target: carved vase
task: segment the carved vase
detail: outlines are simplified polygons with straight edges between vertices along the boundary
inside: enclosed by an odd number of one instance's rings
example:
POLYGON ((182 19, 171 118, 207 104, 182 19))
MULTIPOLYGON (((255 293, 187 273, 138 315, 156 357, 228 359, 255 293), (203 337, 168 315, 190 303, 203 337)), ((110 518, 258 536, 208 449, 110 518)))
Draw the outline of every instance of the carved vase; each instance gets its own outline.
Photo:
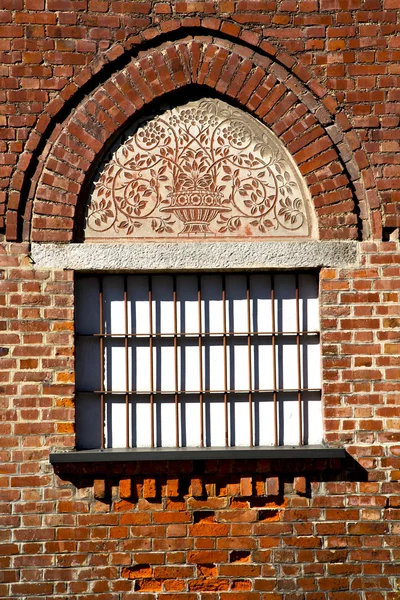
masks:
POLYGON ((221 212, 228 209, 222 206, 222 194, 214 191, 194 189, 176 192, 171 192, 168 196, 171 201, 170 206, 161 208, 162 211, 174 213, 177 218, 184 223, 184 228, 179 235, 197 234, 210 235, 215 235, 210 228, 211 221, 221 212))

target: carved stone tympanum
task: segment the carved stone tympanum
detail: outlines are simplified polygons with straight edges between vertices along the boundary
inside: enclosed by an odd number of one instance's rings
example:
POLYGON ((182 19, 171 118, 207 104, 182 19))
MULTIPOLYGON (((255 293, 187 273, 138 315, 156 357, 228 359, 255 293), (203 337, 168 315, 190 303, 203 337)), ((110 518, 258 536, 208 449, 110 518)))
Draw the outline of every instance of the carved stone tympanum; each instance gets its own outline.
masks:
POLYGON ((125 238, 134 240, 148 238, 189 238, 298 237, 307 237, 311 234, 308 210, 309 197, 306 187, 295 163, 276 136, 265 126, 247 114, 217 99, 201 99, 166 111, 139 125, 134 134, 119 146, 105 164, 95 185, 88 205, 85 238, 125 238))

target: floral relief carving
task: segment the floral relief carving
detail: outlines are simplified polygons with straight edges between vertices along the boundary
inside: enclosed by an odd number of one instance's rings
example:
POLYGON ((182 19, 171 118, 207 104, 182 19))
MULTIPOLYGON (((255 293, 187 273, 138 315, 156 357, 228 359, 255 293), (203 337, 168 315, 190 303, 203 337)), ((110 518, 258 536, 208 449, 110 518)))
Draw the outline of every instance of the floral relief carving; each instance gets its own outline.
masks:
POLYGON ((254 237, 310 236, 310 226, 307 212, 308 192, 296 165, 279 140, 268 128, 245 113, 217 99, 203 99, 170 109, 141 124, 131 136, 115 150, 110 159, 104 164, 89 201, 86 222, 86 238, 124 238, 136 239, 151 238, 254 237))

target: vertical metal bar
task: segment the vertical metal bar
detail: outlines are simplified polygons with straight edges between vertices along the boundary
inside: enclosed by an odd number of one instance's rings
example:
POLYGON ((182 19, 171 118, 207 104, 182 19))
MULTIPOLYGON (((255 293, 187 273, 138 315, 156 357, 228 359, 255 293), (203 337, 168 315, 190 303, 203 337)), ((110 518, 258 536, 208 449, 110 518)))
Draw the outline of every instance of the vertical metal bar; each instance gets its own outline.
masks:
POLYGON ((227 448, 229 444, 228 423, 228 384, 227 361, 227 334, 226 313, 226 278, 224 273, 222 276, 222 293, 223 315, 223 341, 224 363, 223 378, 224 376, 224 402, 225 424, 225 445, 227 448))
POLYGON ((273 376, 273 387, 274 423, 274 433, 275 445, 278 445, 278 414, 277 391, 277 375, 276 352, 276 337, 275 330, 276 332, 275 317, 275 279, 272 273, 270 277, 271 283, 271 318, 272 322, 271 329, 272 334, 271 337, 272 350, 273 376))
POLYGON ((105 371, 104 358, 104 326, 103 303, 103 278, 101 275, 99 278, 99 322, 100 320, 99 329, 100 337, 99 341, 100 349, 100 432, 101 448, 104 449, 105 443, 105 401, 104 378, 105 371))
POLYGON ((250 441, 250 446, 253 446, 253 404, 252 381, 252 373, 251 342, 251 315, 250 292, 250 279, 248 273, 246 276, 246 289, 247 311, 247 335, 248 357, 248 366, 249 388, 248 396, 249 408, 250 441))
POLYGON ((130 447, 129 446, 129 434, 130 430, 129 425, 129 362, 128 332, 128 303, 127 280, 127 276, 125 275, 123 276, 124 284, 124 334, 125 356, 125 390, 126 422, 126 448, 130 447))
POLYGON ((148 277, 148 292, 149 314, 149 341, 150 363, 150 416, 151 438, 151 447, 154 448, 154 373, 153 350, 153 305, 152 282, 152 277, 150 274, 148 277))
POLYGON ((296 274, 296 332, 297 360, 297 367, 298 385, 297 396, 298 404, 299 426, 299 445, 303 445, 303 435, 302 412, 302 404, 301 381, 301 356, 300 333, 300 322, 299 299, 299 276, 300 275, 296 274))
POLYGON ((174 318, 174 335, 173 339, 174 349, 174 392, 175 414, 176 440, 176 447, 179 447, 179 408, 178 385, 178 356, 177 323, 177 287, 176 276, 174 273, 173 278, 173 296, 174 318))
POLYGON ((198 300, 198 343, 199 365, 199 393, 200 415, 200 446, 203 447, 204 445, 204 426, 203 403, 203 368, 202 345, 202 326, 201 303, 201 277, 199 274, 197 278, 198 284, 198 294, 197 292, 198 300))

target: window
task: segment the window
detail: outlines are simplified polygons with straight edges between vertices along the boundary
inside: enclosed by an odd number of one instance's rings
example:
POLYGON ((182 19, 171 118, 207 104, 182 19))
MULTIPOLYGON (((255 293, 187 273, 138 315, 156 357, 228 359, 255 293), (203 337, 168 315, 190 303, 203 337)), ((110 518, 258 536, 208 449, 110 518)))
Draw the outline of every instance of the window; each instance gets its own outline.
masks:
POLYGON ((78 275, 76 279, 76 392, 77 449, 104 448, 201 447, 240 447, 319 444, 322 440, 318 298, 318 275, 314 272, 251 272, 251 273, 88 275, 78 275))

